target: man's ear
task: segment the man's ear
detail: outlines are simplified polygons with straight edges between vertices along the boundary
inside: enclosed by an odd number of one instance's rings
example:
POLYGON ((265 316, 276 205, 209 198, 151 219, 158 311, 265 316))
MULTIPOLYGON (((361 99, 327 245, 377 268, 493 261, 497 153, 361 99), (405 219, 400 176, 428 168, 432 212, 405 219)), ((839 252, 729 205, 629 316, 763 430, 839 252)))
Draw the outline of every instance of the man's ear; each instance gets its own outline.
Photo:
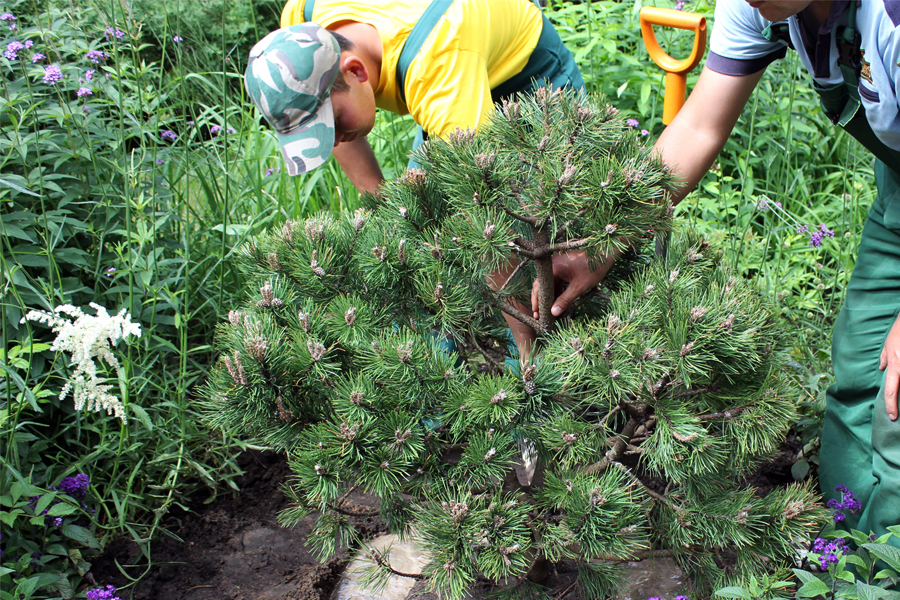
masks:
POLYGON ((342 74, 348 73, 357 79, 357 81, 361 83, 366 82, 369 78, 369 73, 363 61, 356 56, 352 55, 342 58, 340 70, 342 74))

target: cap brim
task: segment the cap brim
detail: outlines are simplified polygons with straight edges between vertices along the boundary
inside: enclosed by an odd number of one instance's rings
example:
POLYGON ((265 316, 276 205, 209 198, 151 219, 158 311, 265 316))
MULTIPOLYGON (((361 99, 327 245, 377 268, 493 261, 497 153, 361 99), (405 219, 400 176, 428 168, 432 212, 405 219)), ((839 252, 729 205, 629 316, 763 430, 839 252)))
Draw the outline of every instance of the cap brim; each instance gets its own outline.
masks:
POLYGON ((335 136, 333 107, 331 98, 327 97, 311 119, 301 127, 288 133, 278 133, 288 174, 294 176, 306 173, 320 166, 331 156, 334 145, 335 136))

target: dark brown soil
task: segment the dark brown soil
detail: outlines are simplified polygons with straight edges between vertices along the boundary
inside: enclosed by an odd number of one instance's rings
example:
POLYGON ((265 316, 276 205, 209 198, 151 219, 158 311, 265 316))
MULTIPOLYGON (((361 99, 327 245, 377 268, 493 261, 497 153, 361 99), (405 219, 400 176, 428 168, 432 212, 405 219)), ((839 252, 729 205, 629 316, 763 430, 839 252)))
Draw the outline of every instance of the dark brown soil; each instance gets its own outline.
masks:
MULTIPOLYGON (((169 534, 152 544, 152 567, 145 575, 147 561, 140 554, 135 544, 127 540, 117 540, 110 544, 103 555, 93 561, 92 573, 97 585, 114 584, 123 600, 322 600, 329 598, 347 562, 346 552, 324 564, 319 564, 303 544, 317 515, 310 515, 293 530, 284 529, 277 524, 277 514, 289 504, 280 488, 290 472, 283 457, 272 452, 249 451, 239 456, 239 464, 245 474, 237 480, 241 494, 221 496, 216 502, 205 506, 199 497, 191 512, 176 509, 166 518, 165 529, 169 534), (129 578, 141 578, 128 588, 129 578)), ((792 481, 790 470, 800 446, 789 437, 777 455, 762 465, 755 475, 747 479, 745 485, 757 488, 761 495, 792 481)), ((553 567, 544 583, 554 590, 554 597, 577 600, 581 597, 576 588, 571 587, 575 577, 574 570, 563 564, 553 567)), ((408 598, 433 600, 420 583, 408 598)), ((359 523, 374 534, 380 530, 376 522, 359 523)))
MULTIPOLYGON (((236 481, 242 493, 222 497, 213 504, 204 505, 199 501, 192 512, 174 510, 166 520, 165 529, 173 536, 165 536, 152 545, 152 569, 131 587, 116 563, 132 578, 140 577, 146 569, 146 561, 140 554, 135 544, 126 540, 117 540, 110 544, 102 556, 93 561, 92 573, 98 585, 112 584, 119 589, 118 595, 124 600, 322 600, 328 598, 346 564, 344 555, 320 565, 303 544, 316 516, 311 514, 293 530, 283 529, 277 522, 277 513, 288 506, 288 501, 280 489, 290 472, 283 457, 271 452, 248 451, 239 457, 239 464, 245 474, 236 481)), ((363 523, 375 533, 376 525, 363 523)))

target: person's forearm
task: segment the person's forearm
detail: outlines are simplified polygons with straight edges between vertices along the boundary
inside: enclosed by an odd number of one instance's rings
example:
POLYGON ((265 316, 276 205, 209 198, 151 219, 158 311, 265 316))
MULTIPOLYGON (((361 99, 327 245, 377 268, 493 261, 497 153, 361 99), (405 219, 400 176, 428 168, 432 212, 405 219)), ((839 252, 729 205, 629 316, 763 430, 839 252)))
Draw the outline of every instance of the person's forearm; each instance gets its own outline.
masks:
POLYGON ((753 90, 765 71, 746 76, 737 77, 720 74, 705 68, 695 88, 678 114, 656 142, 655 148, 665 164, 672 168, 681 185, 672 198, 673 204, 680 202, 700 181, 713 163, 726 142, 753 90))
POLYGON ((370 145, 365 137, 360 137, 352 141, 339 144, 334 148, 333 153, 339 164, 350 180, 360 193, 369 192, 375 193, 383 181, 384 177, 370 145))

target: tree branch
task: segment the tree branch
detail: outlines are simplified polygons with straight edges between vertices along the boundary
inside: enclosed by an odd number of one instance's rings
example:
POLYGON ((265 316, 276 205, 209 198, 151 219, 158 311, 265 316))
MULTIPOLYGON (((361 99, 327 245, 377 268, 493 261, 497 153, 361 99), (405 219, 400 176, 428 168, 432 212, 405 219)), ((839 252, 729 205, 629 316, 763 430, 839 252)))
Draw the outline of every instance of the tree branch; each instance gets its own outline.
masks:
POLYGON ((752 407, 752 405, 746 405, 732 409, 707 415, 702 415, 697 418, 701 421, 706 422, 720 420, 732 420, 744 411, 752 407))

